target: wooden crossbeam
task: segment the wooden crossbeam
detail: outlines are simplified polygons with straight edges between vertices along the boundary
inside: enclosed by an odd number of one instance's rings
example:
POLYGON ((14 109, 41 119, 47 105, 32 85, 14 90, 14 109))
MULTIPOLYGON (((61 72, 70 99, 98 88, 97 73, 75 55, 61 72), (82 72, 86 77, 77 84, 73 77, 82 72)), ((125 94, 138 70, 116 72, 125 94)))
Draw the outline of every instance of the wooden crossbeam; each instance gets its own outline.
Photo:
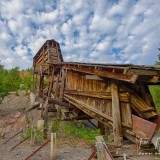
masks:
MULTIPOLYGON (((96 117, 101 117, 97 119, 99 120, 104 124, 105 123, 107 126, 108 124, 107 125, 108 122, 107 121, 111 122, 110 125, 113 121, 113 118, 105 114, 91 106, 84 103, 78 100, 77 99, 70 96, 66 94, 64 94, 64 99, 68 101, 68 102, 72 104, 81 110, 85 113, 94 118, 96 119, 98 118, 96 117), (102 119, 106 119, 105 120, 107 123, 106 123, 103 121, 101 121, 100 118, 102 119)), ((133 127, 122 122, 122 126, 127 128, 131 128, 133 127)))
POLYGON ((71 66, 66 64, 62 67, 70 70, 73 70, 79 72, 85 73, 93 75, 97 75, 103 77, 111 78, 119 80, 128 82, 132 83, 136 83, 135 82, 137 78, 137 77, 134 76, 134 77, 126 75, 121 73, 111 72, 104 70, 103 71, 95 69, 84 68, 80 68, 76 66, 71 66))
POLYGON ((155 76, 160 75, 160 71, 158 70, 153 70, 139 69, 130 69, 127 71, 127 75, 134 75, 132 74, 137 75, 151 75, 155 76))
MULTIPOLYGON (((93 91, 80 91, 66 90, 65 93, 71 95, 76 95, 90 97, 96 98, 103 99, 111 100, 112 98, 112 96, 110 92, 99 92, 95 91, 97 92, 93 91)), ((120 93, 119 95, 120 101, 125 102, 129 102, 129 94, 127 93, 120 93)))

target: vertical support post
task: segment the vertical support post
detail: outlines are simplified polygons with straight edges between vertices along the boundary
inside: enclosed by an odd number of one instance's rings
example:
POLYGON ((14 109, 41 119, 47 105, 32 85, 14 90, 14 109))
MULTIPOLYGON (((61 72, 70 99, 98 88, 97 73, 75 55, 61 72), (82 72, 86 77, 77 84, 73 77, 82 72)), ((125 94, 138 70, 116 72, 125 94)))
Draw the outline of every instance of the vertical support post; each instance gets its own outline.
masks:
POLYGON ((46 123, 48 120, 48 106, 49 108, 48 98, 47 98, 44 104, 44 113, 43 118, 45 121, 46 123))
POLYGON ((40 97, 43 97, 43 93, 44 81, 44 75, 40 74, 40 79, 39 92, 40 97))
POLYGON ((44 109, 43 120, 45 121, 44 130, 44 139, 47 139, 47 135, 48 127, 47 125, 48 121, 48 107, 49 109, 48 97, 44 104, 44 109))
POLYGON ((121 119, 122 122, 128 124, 126 125, 132 126, 132 114, 131 110, 130 103, 126 102, 128 103, 124 102, 119 103, 121 104, 121 116, 122 114, 121 119))
POLYGON ((56 160, 56 133, 51 133, 51 160, 56 160))
POLYGON ((55 88, 54 95, 55 99, 58 99, 58 94, 59 90, 58 92, 59 82, 59 74, 58 72, 56 79, 55 88))
POLYGON ((113 125, 114 140, 114 144, 117 146, 121 146, 122 144, 123 137, 122 136, 122 132, 121 119, 120 104, 119 100, 118 87, 116 81, 114 81, 111 83, 111 87, 112 101, 112 109, 113 125))
POLYGON ((52 76, 51 74, 49 81, 50 79, 50 84, 49 82, 50 86, 49 84, 48 97, 52 96, 51 95, 51 92, 53 87, 54 79, 54 68, 53 68, 52 72, 52 76))
POLYGON ((35 130, 33 125, 31 133, 31 138, 30 143, 32 147, 35 143, 35 130))
POLYGON ((62 101, 64 92, 65 83, 66 77, 66 73, 67 71, 63 69, 62 70, 62 78, 61 85, 59 98, 61 102, 62 101))
POLYGON ((36 75, 34 85, 35 92, 37 89, 37 73, 36 75))
POLYGON ((41 117, 43 120, 44 110, 44 106, 43 105, 45 104, 41 103, 40 102, 41 113, 41 117))
POLYGON ((33 80, 32 85, 34 91, 35 89, 35 72, 34 74, 35 66, 32 73, 33 74, 32 78, 33 80))
POLYGON ((105 160, 106 159, 105 156, 105 152, 104 147, 102 142, 96 142, 97 154, 98 160, 105 160))
POLYGON ((100 122, 98 122, 98 128, 99 128, 102 135, 106 134, 105 133, 105 128, 104 124, 103 124, 100 122))

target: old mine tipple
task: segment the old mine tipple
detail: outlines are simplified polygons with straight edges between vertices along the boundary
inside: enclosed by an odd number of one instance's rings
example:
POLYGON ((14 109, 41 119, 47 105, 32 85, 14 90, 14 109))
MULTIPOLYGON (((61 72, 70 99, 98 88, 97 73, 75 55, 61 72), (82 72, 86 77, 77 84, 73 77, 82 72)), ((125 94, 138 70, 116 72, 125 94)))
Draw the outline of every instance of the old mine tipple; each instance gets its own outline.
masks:
POLYGON ((48 118, 48 111, 56 111, 62 118, 67 120, 80 119, 96 119, 102 132, 107 132, 109 135, 112 130, 113 132, 115 145, 121 145, 123 141, 123 136, 134 141, 137 138, 152 138, 148 136, 153 135, 152 131, 154 132, 156 124, 148 121, 153 121, 158 117, 156 109, 154 105, 153 100, 148 88, 148 85, 160 83, 160 68, 157 66, 144 66, 121 64, 108 64, 67 62, 64 63, 59 44, 54 40, 47 40, 34 57, 33 62, 34 73, 33 77, 34 81, 34 89, 39 91, 37 92, 41 102, 43 102, 43 117, 46 121, 48 118), (148 129, 143 129, 143 121, 148 125, 148 129), (36 85, 39 79, 39 86, 36 85), (138 125, 142 123, 142 127, 138 125), (152 130, 149 129, 150 126, 152 130))

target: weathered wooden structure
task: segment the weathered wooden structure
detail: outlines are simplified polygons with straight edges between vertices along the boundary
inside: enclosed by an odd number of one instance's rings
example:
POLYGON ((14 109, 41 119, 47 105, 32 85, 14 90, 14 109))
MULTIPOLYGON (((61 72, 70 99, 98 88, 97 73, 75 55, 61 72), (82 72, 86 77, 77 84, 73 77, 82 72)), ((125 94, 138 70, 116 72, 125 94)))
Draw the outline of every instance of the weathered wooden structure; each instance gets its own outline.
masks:
POLYGON ((123 136, 126 136, 127 131, 132 131, 133 129, 132 122, 133 124, 132 114, 147 120, 151 120, 157 118, 157 112, 147 85, 154 84, 158 84, 160 81, 160 68, 153 66, 144 66, 121 64, 120 65, 114 64, 101 64, 85 63, 65 62, 64 63, 59 44, 53 40, 47 40, 34 57, 33 62, 34 73, 33 77, 34 81, 34 88, 38 89, 38 93, 40 100, 43 104, 43 118, 47 120, 48 111, 55 111, 63 117, 63 119, 87 119, 94 118, 99 122, 99 126, 102 132, 108 132, 108 135, 113 130, 115 145, 121 145, 123 140, 123 136), (38 80, 40 85, 36 86, 36 85, 38 80))

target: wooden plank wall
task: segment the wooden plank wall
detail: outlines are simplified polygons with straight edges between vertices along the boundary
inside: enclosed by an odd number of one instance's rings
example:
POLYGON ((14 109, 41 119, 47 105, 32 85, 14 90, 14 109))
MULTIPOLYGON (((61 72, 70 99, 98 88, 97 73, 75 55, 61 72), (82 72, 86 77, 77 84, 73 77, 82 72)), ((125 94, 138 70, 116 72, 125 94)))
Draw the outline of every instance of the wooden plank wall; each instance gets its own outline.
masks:
MULTIPOLYGON (((89 105, 107 115, 111 117, 112 117, 112 97, 110 100, 103 98, 98 98, 85 96, 84 92, 87 91, 85 92, 89 91, 89 93, 105 93, 103 92, 110 93, 111 95, 110 79, 106 79, 102 81, 100 80, 90 80, 86 79, 85 74, 73 71, 68 71, 67 74, 65 88, 66 91, 83 91, 84 96, 76 95, 70 95, 73 97, 89 105)), ((125 115, 131 115, 131 110, 129 101, 122 101, 124 102, 120 102, 120 106, 121 112, 122 122, 126 123, 127 125, 131 125, 132 123, 131 117, 125 115)), ((128 98, 129 100, 129 96, 128 94, 128 98)))
MULTIPOLYGON (((78 72, 72 71, 68 71, 67 73, 65 89, 67 91, 89 91, 92 93, 97 92, 110 92, 110 83, 109 79, 108 81, 104 80, 106 81, 89 80, 85 78, 85 74, 83 74, 78 72)), ((70 95, 75 98, 76 98, 81 101, 89 105, 107 115, 112 116, 112 104, 111 100, 102 99, 85 96, 75 95, 70 95)))

